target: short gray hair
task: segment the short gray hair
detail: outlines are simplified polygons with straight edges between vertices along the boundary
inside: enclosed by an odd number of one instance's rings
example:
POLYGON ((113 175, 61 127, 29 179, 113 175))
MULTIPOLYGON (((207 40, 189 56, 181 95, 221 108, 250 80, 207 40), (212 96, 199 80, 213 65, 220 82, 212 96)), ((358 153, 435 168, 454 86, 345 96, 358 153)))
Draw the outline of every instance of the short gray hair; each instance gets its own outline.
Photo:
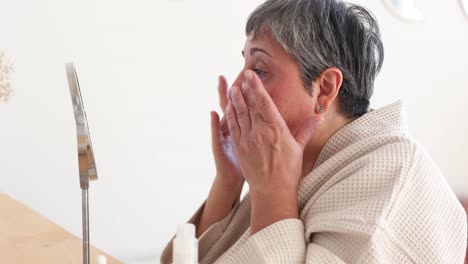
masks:
POLYGON ((370 11, 363 7, 338 0, 268 0, 258 7, 249 17, 246 26, 246 34, 248 35, 253 32, 254 38, 265 29, 270 30, 273 36, 287 52, 296 59, 301 69, 303 82, 310 93, 312 89, 312 82, 326 69, 330 67, 336 67, 343 72, 343 82, 339 94, 341 109, 347 117, 357 117, 367 113, 374 88, 374 80, 382 67, 384 55, 384 50, 377 21, 370 11))

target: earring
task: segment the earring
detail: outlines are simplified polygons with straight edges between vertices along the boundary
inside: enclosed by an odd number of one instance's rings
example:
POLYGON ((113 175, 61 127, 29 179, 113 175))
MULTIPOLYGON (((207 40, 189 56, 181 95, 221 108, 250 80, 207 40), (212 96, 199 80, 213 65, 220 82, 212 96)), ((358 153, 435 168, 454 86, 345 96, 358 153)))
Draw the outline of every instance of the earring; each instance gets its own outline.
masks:
POLYGON ((325 112, 323 111, 325 110, 323 105, 319 104, 317 108, 317 110, 321 113, 325 112))

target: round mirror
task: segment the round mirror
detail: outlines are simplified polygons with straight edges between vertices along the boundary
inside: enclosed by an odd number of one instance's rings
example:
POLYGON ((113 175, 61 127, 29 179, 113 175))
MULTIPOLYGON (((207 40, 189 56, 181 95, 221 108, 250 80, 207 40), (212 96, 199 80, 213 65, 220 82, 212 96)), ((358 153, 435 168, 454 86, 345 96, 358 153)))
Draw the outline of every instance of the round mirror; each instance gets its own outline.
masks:
MULTIPOLYGON (((384 2, 388 9, 396 16, 404 20, 412 22, 421 21, 425 18, 424 17, 422 13, 417 7, 415 3, 415 0, 384 0, 384 2)), ((468 0, 463 0, 461 1, 467 2, 468 0)))
POLYGON ((460 4, 463 12, 466 18, 468 19, 468 0, 460 0, 460 4))

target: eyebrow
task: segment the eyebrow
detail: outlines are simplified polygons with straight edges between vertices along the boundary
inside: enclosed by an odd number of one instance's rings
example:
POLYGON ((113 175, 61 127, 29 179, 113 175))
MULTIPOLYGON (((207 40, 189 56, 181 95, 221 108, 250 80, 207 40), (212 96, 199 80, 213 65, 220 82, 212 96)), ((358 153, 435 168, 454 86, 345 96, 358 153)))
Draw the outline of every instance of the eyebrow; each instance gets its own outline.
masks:
MULTIPOLYGON (((255 48, 255 47, 251 49, 250 50, 250 55, 252 56, 255 54, 253 53, 260 52, 264 53, 270 57, 272 57, 266 50, 259 48, 255 48)), ((244 51, 242 51, 242 56, 245 57, 244 51)))

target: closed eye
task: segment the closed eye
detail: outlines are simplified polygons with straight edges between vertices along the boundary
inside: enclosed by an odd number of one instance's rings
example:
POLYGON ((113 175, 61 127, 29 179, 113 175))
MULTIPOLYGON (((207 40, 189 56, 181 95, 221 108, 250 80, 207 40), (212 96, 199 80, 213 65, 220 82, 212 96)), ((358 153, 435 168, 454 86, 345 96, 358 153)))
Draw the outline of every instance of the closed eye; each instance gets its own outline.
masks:
POLYGON ((259 78, 262 78, 266 73, 266 72, 261 70, 257 68, 253 69, 253 71, 257 74, 259 78))

